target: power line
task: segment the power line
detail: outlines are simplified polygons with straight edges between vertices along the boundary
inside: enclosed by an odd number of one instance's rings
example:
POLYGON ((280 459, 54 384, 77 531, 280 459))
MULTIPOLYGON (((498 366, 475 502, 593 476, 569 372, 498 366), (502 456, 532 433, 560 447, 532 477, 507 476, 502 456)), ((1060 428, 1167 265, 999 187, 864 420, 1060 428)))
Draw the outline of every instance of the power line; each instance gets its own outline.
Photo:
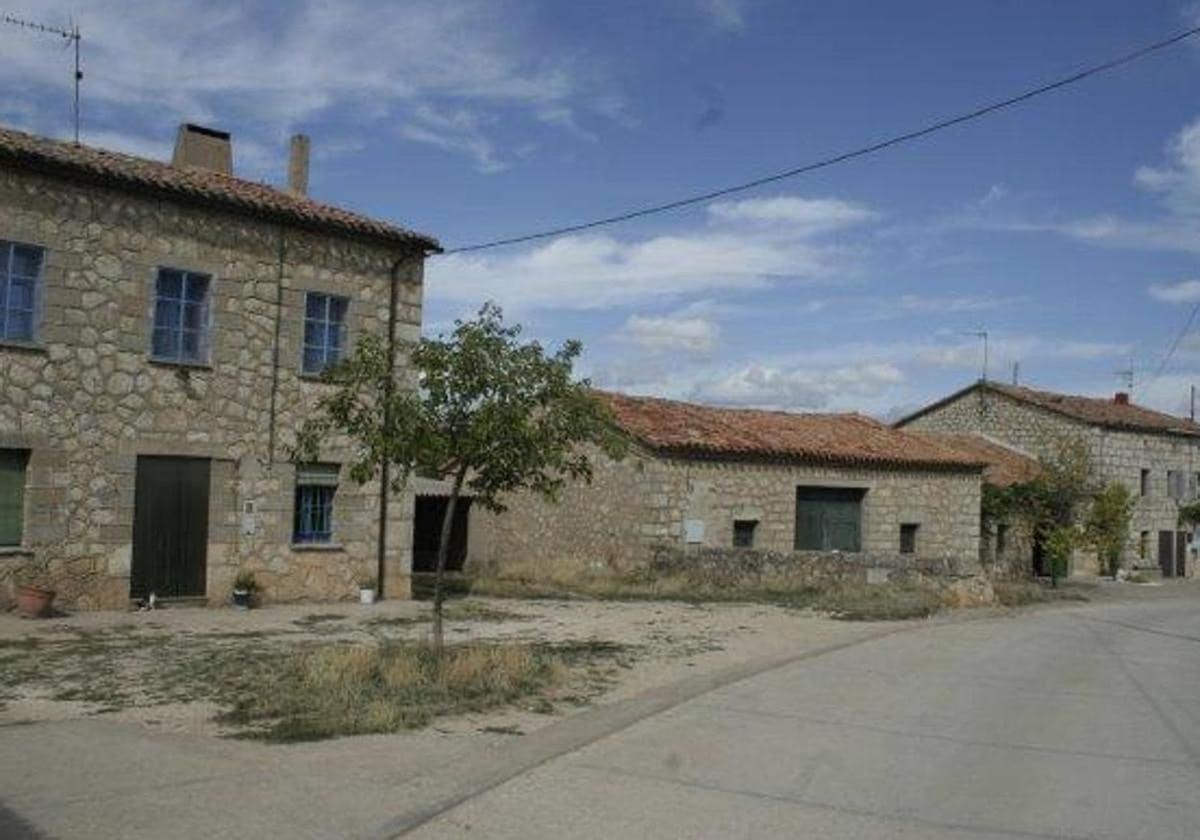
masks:
POLYGON ((1200 314, 1200 302, 1197 302, 1193 307, 1183 327, 1173 340, 1167 352, 1156 368, 1154 373, 1143 387, 1147 389, 1156 382, 1165 370, 1178 348, 1183 338, 1190 332, 1198 314, 1200 314))
POLYGON ((956 116, 940 120, 915 130, 810 163, 731 186, 594 220, 562 226, 538 232, 446 249, 444 255, 475 251, 549 238, 627 221, 693 205, 787 179, 869 155, 1009 108, 1047 93, 1072 85, 1088 78, 1114 69, 1175 45, 1200 33, 1200 25, 1075 73, 1004 99, 987 104, 956 116))

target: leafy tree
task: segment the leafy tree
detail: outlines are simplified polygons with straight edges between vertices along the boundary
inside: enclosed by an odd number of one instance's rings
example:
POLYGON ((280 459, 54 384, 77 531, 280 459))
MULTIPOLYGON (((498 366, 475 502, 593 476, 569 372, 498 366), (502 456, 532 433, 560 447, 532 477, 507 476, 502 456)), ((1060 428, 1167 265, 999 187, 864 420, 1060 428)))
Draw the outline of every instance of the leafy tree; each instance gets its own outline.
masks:
POLYGON ((1188 527, 1195 528, 1200 525, 1200 499, 1180 506, 1178 514, 1178 519, 1180 527, 1188 527))
POLYGON ((1052 453, 1040 459, 1040 469, 1037 476, 1029 481, 1004 488, 984 488, 982 516, 989 530, 993 522, 1014 519, 1023 522, 1034 539, 1045 548, 1050 568, 1052 585, 1057 586, 1058 579, 1065 574, 1067 561, 1073 548, 1078 541, 1074 527, 1080 507, 1094 494, 1094 480, 1089 453, 1085 442, 1078 438, 1061 439, 1052 453), (1054 556, 1052 551, 1058 551, 1061 556, 1054 556))
POLYGON ((356 444, 349 474, 359 484, 376 479, 384 462, 394 467, 393 490, 400 490, 412 474, 447 478, 450 488, 437 554, 433 611, 433 643, 439 656, 443 648, 444 574, 455 512, 465 487, 478 505, 495 512, 504 511, 503 495, 523 489, 553 500, 568 479, 590 481, 594 472, 587 444, 596 444, 613 457, 620 457, 624 448, 607 407, 597 399, 587 382, 572 379, 573 365, 583 346, 572 340, 550 355, 537 342, 521 343, 519 325, 505 325, 500 307, 488 302, 473 320, 457 320, 452 333, 406 346, 419 381, 417 388, 401 387, 386 342, 374 336, 363 336, 348 359, 326 371, 325 380, 338 387, 319 401, 317 412, 301 429, 294 458, 315 461, 321 440, 331 433, 344 433, 356 444))
POLYGON ((1084 525, 1084 538, 1087 544, 1095 549, 1107 573, 1115 578, 1128 536, 1134 501, 1128 488, 1123 483, 1113 482, 1104 488, 1093 500, 1084 525))

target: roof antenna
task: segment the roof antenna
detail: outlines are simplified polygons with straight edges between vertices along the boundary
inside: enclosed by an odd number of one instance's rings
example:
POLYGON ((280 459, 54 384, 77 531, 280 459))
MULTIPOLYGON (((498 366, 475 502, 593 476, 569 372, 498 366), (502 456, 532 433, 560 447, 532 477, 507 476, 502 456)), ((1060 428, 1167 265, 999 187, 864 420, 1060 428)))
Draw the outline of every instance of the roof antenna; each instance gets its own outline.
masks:
POLYGON ((83 77, 80 52, 81 36, 79 26, 72 21, 69 30, 23 19, 4 13, 0 13, 0 22, 31 31, 60 36, 68 41, 68 46, 72 46, 74 54, 74 68, 73 83, 74 87, 73 106, 74 142, 79 146, 80 138, 80 88, 83 77))
POLYGON ((1014 361, 1012 369, 1012 382, 1013 386, 1019 386, 1019 375, 1020 365, 1019 361, 1014 361))
POLYGON ((988 379, 989 355, 989 334, 987 329, 976 331, 963 333, 963 335, 976 337, 982 339, 983 349, 983 357, 981 381, 986 382, 988 379))
POLYGON ((1134 390, 1135 372, 1131 361, 1129 368, 1115 371, 1112 373, 1122 381, 1126 390, 1131 393, 1134 390))

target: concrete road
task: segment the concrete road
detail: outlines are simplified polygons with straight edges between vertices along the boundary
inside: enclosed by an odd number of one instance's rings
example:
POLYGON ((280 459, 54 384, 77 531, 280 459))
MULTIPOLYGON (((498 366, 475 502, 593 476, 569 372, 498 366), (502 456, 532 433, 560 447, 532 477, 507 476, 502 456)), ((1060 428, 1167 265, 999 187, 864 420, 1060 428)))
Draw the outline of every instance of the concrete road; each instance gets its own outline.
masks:
POLYGON ((431 730, 404 736, 374 736, 281 747, 169 734, 148 735, 137 726, 99 719, 0 728, 0 839, 14 838, 364 838, 753 837, 892 838, 1200 838, 1200 587, 1125 588, 1144 598, 1019 613, 1011 617, 910 624, 886 636, 891 628, 842 624, 836 643, 795 652, 804 659, 748 662, 737 673, 699 674, 692 680, 577 715, 527 736, 445 736, 431 730))
POLYGON ((1200 599, 1156 598, 1023 613, 1011 618, 922 627, 781 668, 704 695, 530 771, 447 811, 407 834, 419 838, 661 838, 802 837, 825 838, 1200 838, 1200 599))

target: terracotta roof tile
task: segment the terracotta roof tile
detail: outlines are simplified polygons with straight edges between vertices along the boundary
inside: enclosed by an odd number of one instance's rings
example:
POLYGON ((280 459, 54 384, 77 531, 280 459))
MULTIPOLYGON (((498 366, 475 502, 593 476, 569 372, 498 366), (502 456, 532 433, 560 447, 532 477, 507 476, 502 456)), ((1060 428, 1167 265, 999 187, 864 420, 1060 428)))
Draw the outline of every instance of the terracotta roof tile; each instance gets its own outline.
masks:
POLYGON ((97 148, 54 140, 0 127, 0 165, 14 165, 123 187, 136 189, 265 216, 302 226, 434 251, 441 250, 436 239, 392 224, 286 192, 267 185, 201 169, 186 168, 97 148))
POLYGON ((1037 459, 991 439, 979 435, 909 430, 909 434, 917 435, 962 453, 966 457, 985 464, 984 473, 984 482, 997 487, 1006 487, 1030 481, 1037 476, 1042 467, 1037 459))
POLYGON ((1200 435, 1200 425, 1183 418, 1159 412, 1131 403, 1119 403, 1111 399, 1062 394, 1018 386, 995 383, 987 383, 988 388, 1017 400, 1031 404, 1084 422, 1109 428, 1140 431, 1166 432, 1193 435, 1200 435))
POLYGON ((910 467, 968 471, 981 469, 984 462, 921 436, 898 430, 859 414, 825 414, 721 408, 653 398, 598 392, 614 413, 619 427, 641 443, 663 454, 755 460, 778 460, 868 466, 910 467))

